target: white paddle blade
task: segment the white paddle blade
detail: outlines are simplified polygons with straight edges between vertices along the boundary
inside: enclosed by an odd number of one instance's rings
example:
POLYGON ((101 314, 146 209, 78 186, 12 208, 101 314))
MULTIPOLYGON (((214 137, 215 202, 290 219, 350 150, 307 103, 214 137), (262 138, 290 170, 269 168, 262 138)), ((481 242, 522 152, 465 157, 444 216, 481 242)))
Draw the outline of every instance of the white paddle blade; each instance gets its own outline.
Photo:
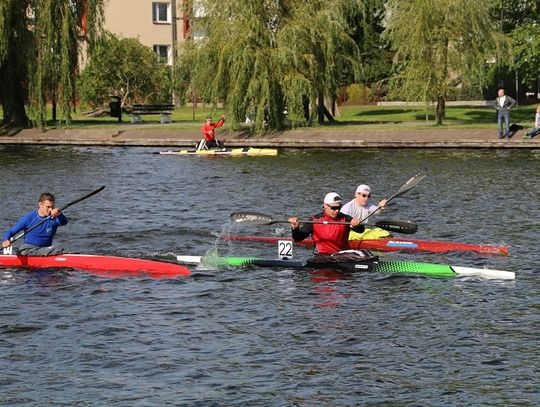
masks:
POLYGON ((268 225, 273 223, 273 219, 269 216, 261 213, 255 212, 235 212, 230 215, 231 222, 236 223, 248 225, 268 225))
POLYGON ((202 257, 200 256, 180 255, 177 256, 177 260, 179 263, 188 264, 197 264, 201 263, 201 261, 202 257))

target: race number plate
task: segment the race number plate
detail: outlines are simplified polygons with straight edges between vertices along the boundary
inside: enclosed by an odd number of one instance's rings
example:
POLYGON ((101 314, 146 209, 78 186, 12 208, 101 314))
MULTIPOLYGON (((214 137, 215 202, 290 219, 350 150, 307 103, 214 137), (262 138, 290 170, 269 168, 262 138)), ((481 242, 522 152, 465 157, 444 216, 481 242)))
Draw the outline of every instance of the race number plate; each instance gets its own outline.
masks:
POLYGON ((283 259, 292 259, 293 257, 293 241, 289 240, 279 240, 278 243, 278 258, 283 259))

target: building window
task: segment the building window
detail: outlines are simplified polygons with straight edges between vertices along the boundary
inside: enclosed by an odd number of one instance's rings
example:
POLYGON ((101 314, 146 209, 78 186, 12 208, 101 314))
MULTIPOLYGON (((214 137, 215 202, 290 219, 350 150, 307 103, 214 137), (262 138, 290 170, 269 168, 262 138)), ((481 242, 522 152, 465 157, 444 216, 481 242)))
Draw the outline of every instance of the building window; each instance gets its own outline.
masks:
POLYGON ((170 65, 171 63, 170 57, 171 57, 170 53, 170 49, 171 47, 167 45, 154 45, 153 47, 154 51, 156 54, 159 62, 166 63, 170 65))
POLYGON ((152 3, 152 7, 153 23, 171 23, 170 3, 154 2, 152 3))

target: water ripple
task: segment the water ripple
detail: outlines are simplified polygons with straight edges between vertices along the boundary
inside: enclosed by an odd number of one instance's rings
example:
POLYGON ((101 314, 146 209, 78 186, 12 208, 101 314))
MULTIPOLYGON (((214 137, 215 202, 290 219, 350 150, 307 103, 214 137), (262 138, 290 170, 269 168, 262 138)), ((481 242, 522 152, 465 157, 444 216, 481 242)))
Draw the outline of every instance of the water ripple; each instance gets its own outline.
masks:
MULTIPOLYGON (((443 279, 381 274, 295 271, 288 269, 194 269, 192 277, 164 280, 141 277, 110 279, 75 270, 0 270, 2 305, 0 312, 0 405, 217 406, 488 405, 537 405, 539 401, 537 333, 540 290, 536 282, 539 269, 534 245, 538 239, 540 210, 536 203, 538 153, 525 151, 441 150, 400 150, 288 151, 271 159, 200 160, 195 157, 161 157, 144 148, 117 149, 88 147, 0 147, 0 171, 12 173, 12 182, 3 185, 4 196, 14 197, 4 209, 1 228, 6 229, 34 204, 39 190, 54 190, 61 205, 100 185, 108 185, 102 193, 69 209, 70 224, 58 232, 57 241, 72 252, 113 254, 174 261, 176 254, 201 255, 212 249, 223 253, 275 257, 277 248, 262 243, 219 240, 226 233, 286 236, 287 225, 248 227, 228 224, 230 212, 255 209, 279 219, 295 214, 305 217, 319 209, 323 194, 332 189, 351 199, 357 183, 372 184, 375 200, 392 195, 410 175, 425 167, 430 175, 412 191, 395 200, 387 215, 419 223, 418 238, 509 245, 510 257, 480 256, 468 253, 418 254, 389 254, 384 257, 512 270, 517 272, 517 281, 488 281, 477 278, 443 279), (54 176, 42 177, 43 161, 56 170, 54 176)), ((310 249, 296 248, 297 258, 310 256, 310 249)))

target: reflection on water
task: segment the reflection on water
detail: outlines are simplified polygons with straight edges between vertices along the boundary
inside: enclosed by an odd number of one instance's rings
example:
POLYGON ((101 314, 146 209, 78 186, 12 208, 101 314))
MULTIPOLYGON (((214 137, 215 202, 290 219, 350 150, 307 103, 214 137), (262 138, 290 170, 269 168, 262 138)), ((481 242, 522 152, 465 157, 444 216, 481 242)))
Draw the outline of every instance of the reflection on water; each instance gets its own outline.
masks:
MULTIPOLYGON (((534 405, 538 399, 536 335, 535 326, 538 264, 534 248, 539 235, 538 174, 539 151, 455 150, 295 150, 280 152, 279 157, 206 159, 201 157, 163 157, 146 148, 46 147, 0 147, 0 171, 10 176, 2 183, 3 212, 0 227, 3 231, 34 206, 40 192, 53 191, 60 206, 102 185, 108 186, 101 193, 66 210, 70 223, 58 231, 57 242, 73 252, 110 254, 174 261, 176 254, 201 255, 216 249, 220 254, 274 257, 278 247, 259 242, 221 240, 226 233, 265 236, 287 235, 287 225, 249 227, 229 224, 229 215, 236 211, 258 211, 282 220, 291 215, 308 216, 319 210, 323 196, 332 190, 351 200, 359 183, 372 185, 374 202, 394 194, 409 177, 425 167, 430 174, 415 188, 393 202, 386 216, 419 223, 416 238, 507 245, 511 256, 481 256, 471 253, 391 253, 384 257, 509 270, 517 272, 516 282, 473 279, 443 279, 363 273, 347 274, 325 269, 315 272, 260 268, 197 270, 188 278, 157 280, 141 276, 116 280, 75 270, 1 270, 0 342, 2 346, 0 389, 2 405, 172 405, 417 405, 534 405)), ((295 258, 309 257, 311 249, 297 247, 295 258)))

